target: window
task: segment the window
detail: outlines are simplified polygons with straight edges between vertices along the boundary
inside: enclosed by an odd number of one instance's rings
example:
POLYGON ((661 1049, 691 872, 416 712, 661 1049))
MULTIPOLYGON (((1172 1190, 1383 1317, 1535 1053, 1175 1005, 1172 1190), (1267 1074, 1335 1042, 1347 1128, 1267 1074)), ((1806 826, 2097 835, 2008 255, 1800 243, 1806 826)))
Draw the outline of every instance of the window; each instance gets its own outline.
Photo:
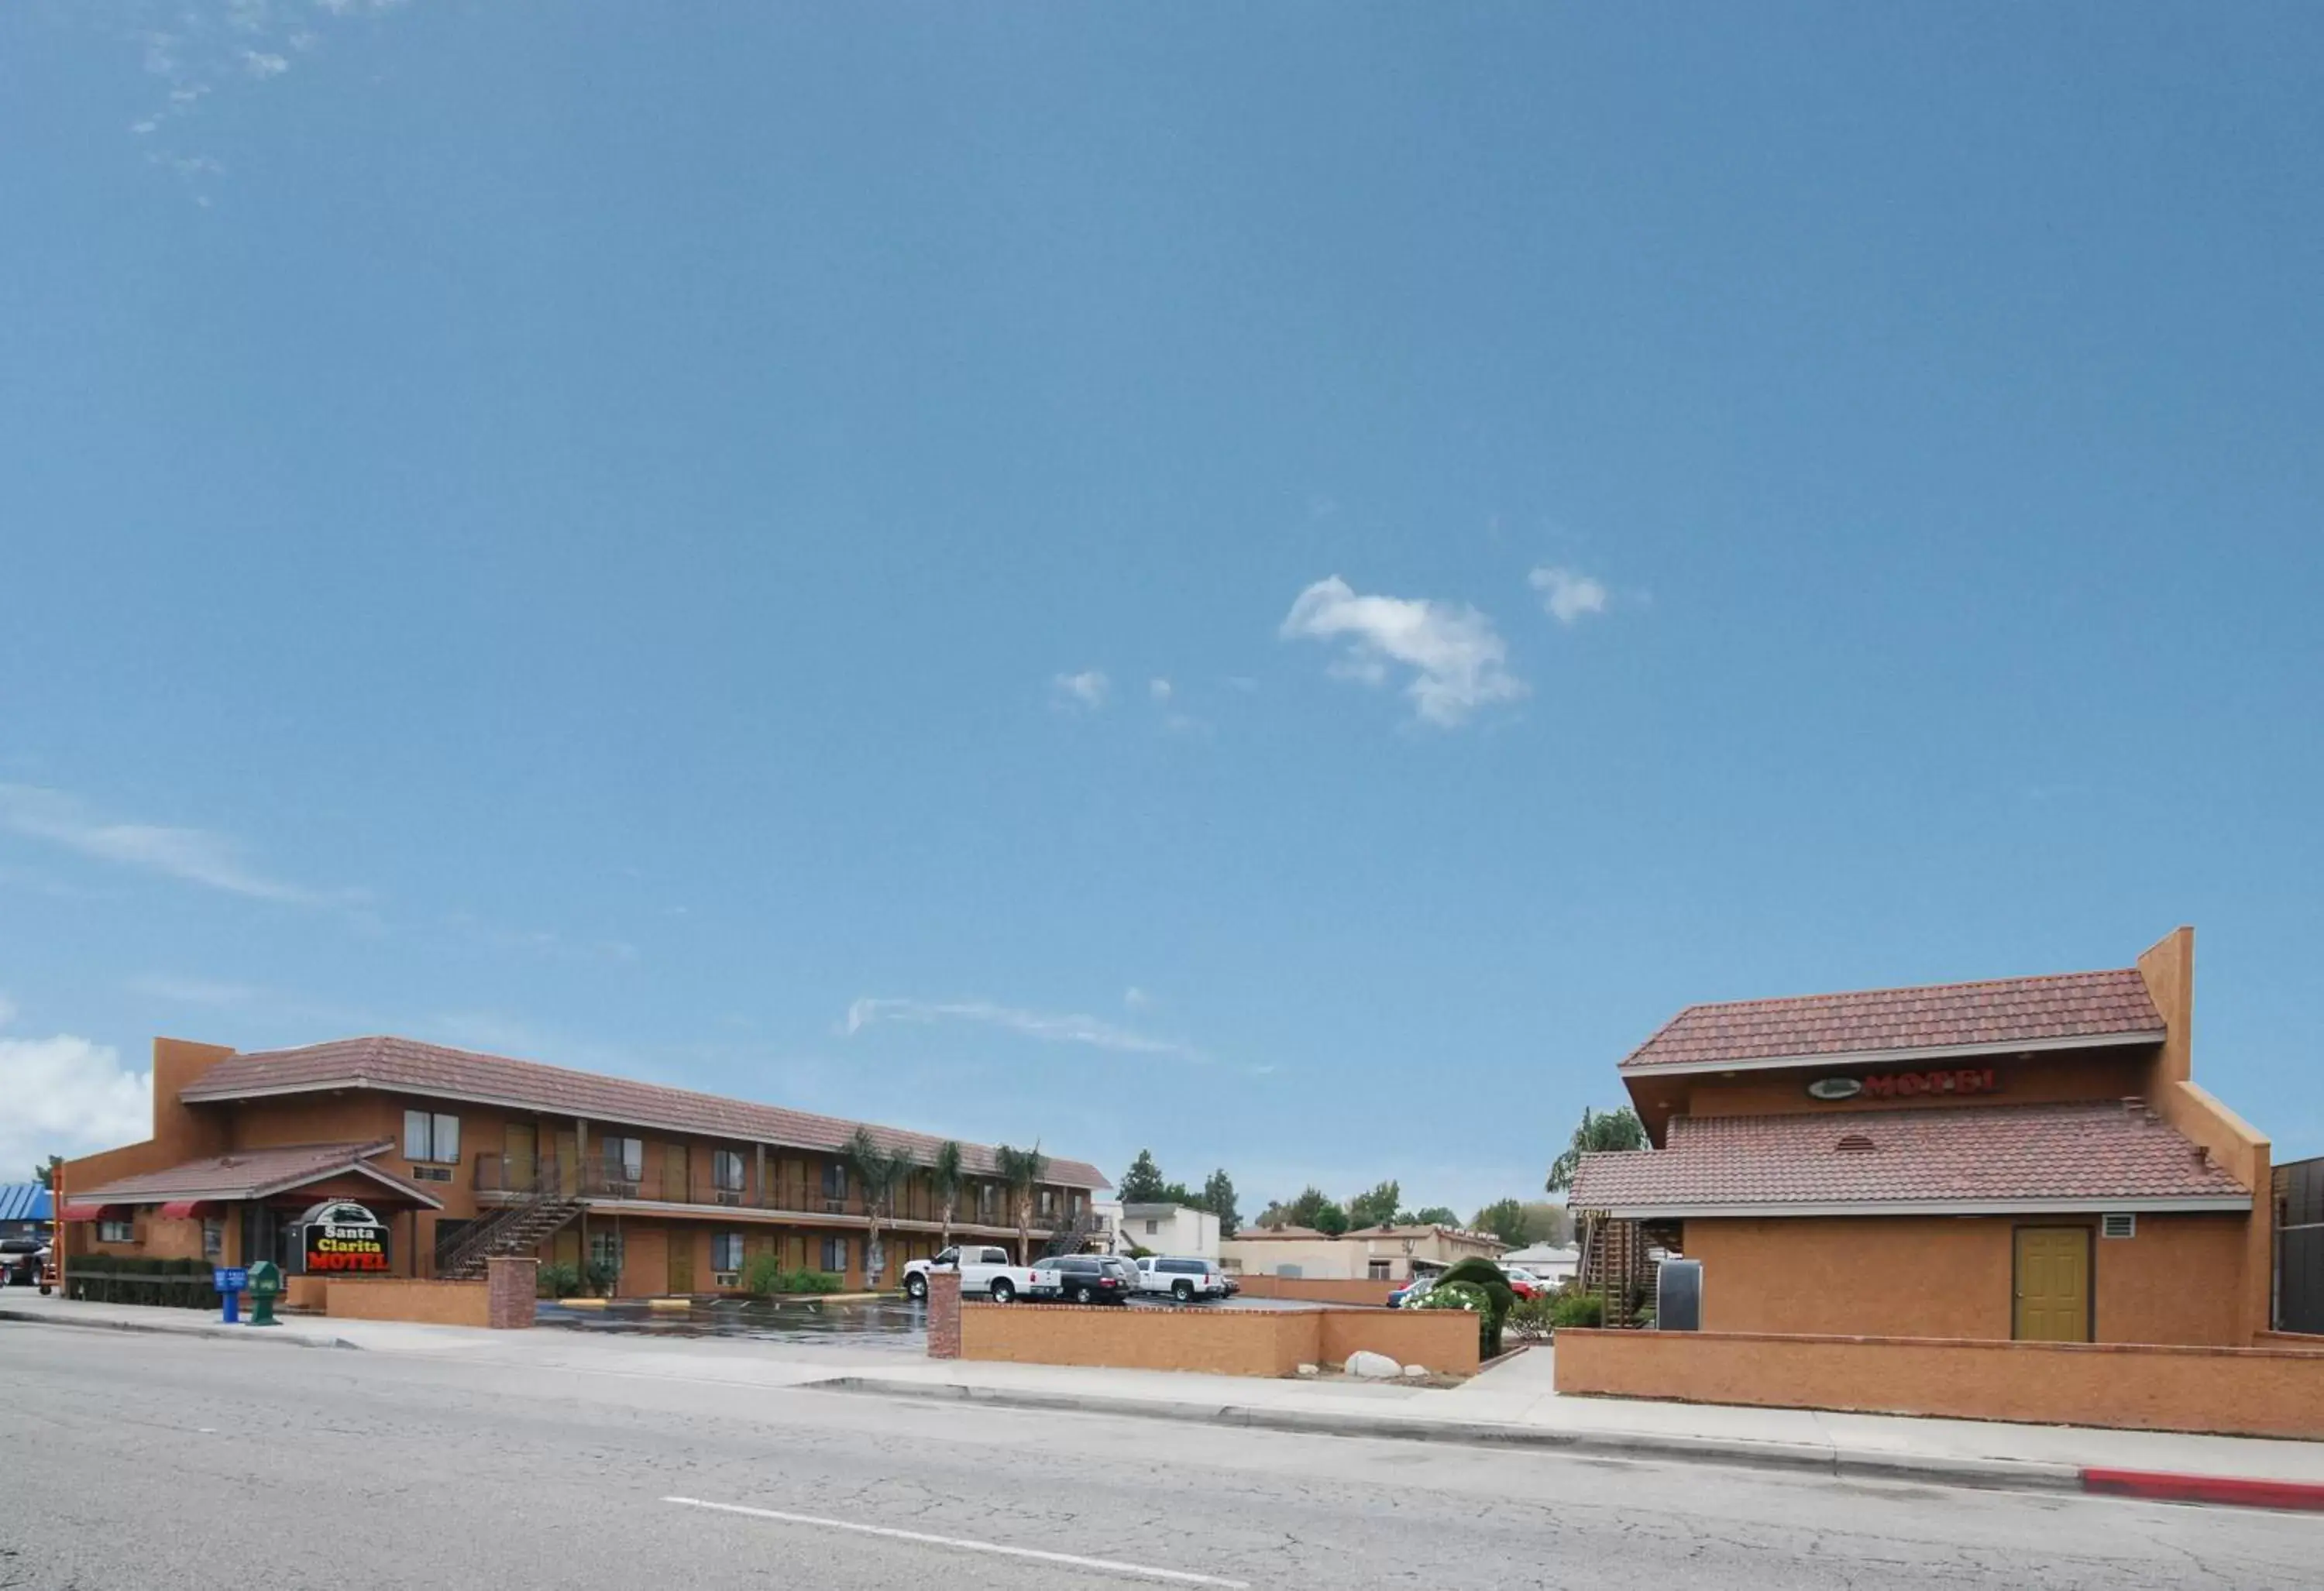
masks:
POLYGON ((723 1273, 737 1273, 743 1266, 743 1235, 739 1232, 718 1232, 713 1234, 711 1246, 713 1271, 723 1273))
POLYGON ((107 1243, 132 1243, 136 1242, 134 1218, 106 1218, 99 1220, 98 1240, 107 1243))
POLYGON ((622 1247, 620 1231, 598 1229, 590 1233, 590 1263, 593 1269, 601 1266, 608 1268, 618 1275, 622 1265, 622 1247))
POLYGON ((641 1140, 632 1137, 608 1136, 603 1140, 604 1163, 606 1179, 611 1182, 636 1183, 642 1180, 643 1163, 643 1145, 641 1140))
POLYGON ((458 1116, 435 1113, 408 1108, 404 1114, 404 1155, 407 1160, 456 1165, 460 1158, 458 1116))
POLYGON ((1085 1206, 1085 1195, 1078 1191, 1069 1194, 1069 1213, 1077 1219, 1084 1213, 1085 1206))
POLYGON ((979 1184, 976 1190, 977 1223, 983 1225, 996 1224, 996 1219, 999 1191, 993 1184, 979 1184))
POLYGON ((844 1237, 825 1237, 821 1245, 821 1268, 825 1271, 844 1275, 847 1268, 847 1239, 844 1237))
POLYGON ((1147 1219, 1144 1222, 1145 1234, 1150 1236, 1158 1234, 1159 1223, 1158 1219, 1147 1219))
POLYGON ((844 1200, 847 1196, 847 1169, 844 1163, 834 1161, 825 1163, 823 1169, 822 1186, 823 1196, 829 1200, 844 1200))
POLYGON ((1056 1196, 1054 1189, 1043 1188, 1038 1191, 1037 1206, 1038 1214, 1041 1218, 1047 1219, 1054 1216, 1056 1205, 1056 1196))
POLYGON ((1392 1261, 1375 1259, 1368 1262, 1368 1278, 1373 1280, 1391 1280, 1392 1261))
POLYGON ((744 1159, 737 1151, 719 1150, 713 1154, 714 1186, 718 1191, 738 1193, 745 1188, 744 1159))
POLYGON ((223 1256, 224 1221, 222 1218, 205 1218, 202 1222, 202 1251, 204 1258, 216 1261, 223 1256))

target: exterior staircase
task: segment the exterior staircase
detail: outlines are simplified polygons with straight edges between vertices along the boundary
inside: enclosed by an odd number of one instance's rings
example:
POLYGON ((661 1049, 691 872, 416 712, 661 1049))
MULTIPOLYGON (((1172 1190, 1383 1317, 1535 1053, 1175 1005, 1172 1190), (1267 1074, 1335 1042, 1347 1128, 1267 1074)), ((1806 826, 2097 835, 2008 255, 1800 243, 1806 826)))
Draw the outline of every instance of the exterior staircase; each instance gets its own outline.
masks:
POLYGON ((1041 1259, 1081 1253, 1089 1239, 1099 1228, 1101 1222, 1093 1205, 1085 1200, 1082 1211, 1073 1220, 1052 1230, 1040 1254, 1041 1259))
POLYGON ((1581 1290, 1598 1294, 1602 1301, 1602 1325, 1610 1328, 1640 1325, 1639 1311, 1644 1301, 1652 1296, 1655 1269, 1648 1241, 1638 1222, 1588 1212, 1582 1216, 1584 1224, 1578 1281, 1581 1290))
POLYGON ((577 1200, 566 1196, 561 1189, 550 1189, 476 1220, 459 1233, 452 1244, 437 1255, 436 1275, 439 1281, 474 1281, 484 1279, 490 1257, 533 1255, 540 1246, 576 1218, 583 1208, 577 1200))

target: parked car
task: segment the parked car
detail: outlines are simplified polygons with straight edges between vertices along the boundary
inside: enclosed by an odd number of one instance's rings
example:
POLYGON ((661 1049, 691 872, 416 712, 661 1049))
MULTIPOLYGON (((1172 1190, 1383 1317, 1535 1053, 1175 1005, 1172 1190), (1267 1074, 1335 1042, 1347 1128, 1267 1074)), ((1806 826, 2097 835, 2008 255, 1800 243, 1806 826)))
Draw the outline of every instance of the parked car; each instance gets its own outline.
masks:
POLYGON ((1109 1256, 1083 1255, 1060 1257, 1044 1264, 1054 1266, 1057 1276, 1054 1294, 1069 1302, 1082 1304, 1124 1303, 1139 1287, 1137 1269, 1121 1260, 1109 1256))
POLYGON ((50 1292, 53 1285, 51 1253, 49 1243, 40 1237, 0 1237, 0 1286, 36 1286, 42 1294, 50 1292))
POLYGON ((1151 1294, 1167 1294, 1179 1302, 1188 1302, 1198 1297, 1215 1298, 1227 1296, 1229 1290, 1226 1274, 1215 1261, 1166 1256, 1139 1259, 1139 1292, 1151 1294))
POLYGON ((1504 1273, 1514 1293, 1519 1300, 1529 1300, 1554 1290, 1522 1266, 1504 1266, 1504 1273))
POLYGON ((1388 1307, 1416 1307, 1434 1286, 1434 1278, 1416 1277, 1389 1294, 1388 1301, 1388 1307))
POLYGON ((987 1296, 992 1302, 1006 1303, 1020 1297, 1029 1298, 1055 1294, 1060 1284, 1054 1260, 1027 1266, 1011 1264, 1007 1249, 1000 1246, 962 1245, 942 1250, 931 1259, 911 1261, 905 1266, 904 1287, 913 1300, 926 1300, 928 1289, 927 1276, 935 1270, 957 1271, 961 1277, 963 1294, 987 1296))

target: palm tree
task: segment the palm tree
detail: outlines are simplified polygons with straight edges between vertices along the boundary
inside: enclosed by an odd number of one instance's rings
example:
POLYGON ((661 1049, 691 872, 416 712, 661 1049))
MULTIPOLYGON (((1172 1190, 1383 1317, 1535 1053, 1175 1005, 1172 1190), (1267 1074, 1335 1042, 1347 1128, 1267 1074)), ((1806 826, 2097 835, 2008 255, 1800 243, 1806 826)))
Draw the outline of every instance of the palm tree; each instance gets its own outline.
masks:
POLYGON ((961 1146, 956 1141, 945 1141, 936 1152, 928 1169, 931 1190, 938 1204, 941 1229, 940 1248, 952 1246, 951 1229, 963 1180, 963 1155, 961 1146))
POLYGON ((891 1211, 894 1194, 917 1165, 908 1149, 883 1150, 867 1128, 859 1126, 845 1145, 844 1153, 862 1187, 867 1226, 866 1283, 875 1284, 879 1273, 872 1266, 872 1255, 884 1255, 881 1244, 881 1223, 891 1211))
POLYGON ((993 1150, 996 1175, 1011 1195, 1019 1238, 1019 1265, 1029 1264, 1029 1238, 1035 1191, 1049 1163, 1041 1154, 1038 1143, 1030 1150, 1018 1150, 1003 1144, 993 1150))
POLYGON ((1558 1156, 1550 1168, 1546 1181, 1546 1191, 1554 1192, 1568 1190, 1584 1154, 1642 1150, 1649 1145, 1644 1125, 1632 1108, 1625 1107, 1601 1114, 1586 1108, 1568 1149, 1558 1156))

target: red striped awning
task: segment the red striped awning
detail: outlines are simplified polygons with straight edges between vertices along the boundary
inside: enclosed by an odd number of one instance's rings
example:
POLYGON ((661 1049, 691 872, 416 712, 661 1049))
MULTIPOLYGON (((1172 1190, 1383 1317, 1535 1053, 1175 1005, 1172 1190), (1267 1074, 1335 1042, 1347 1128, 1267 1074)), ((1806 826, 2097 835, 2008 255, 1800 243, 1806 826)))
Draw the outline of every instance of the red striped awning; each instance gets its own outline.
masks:
POLYGON ((91 1222, 105 1219, 111 1207, 98 1204, 72 1205, 68 1203, 58 1211, 58 1219, 66 1222, 91 1222))
POLYGON ((181 1200, 164 1203, 161 1208, 161 1215, 171 1219, 188 1219, 207 1213, 215 1209, 217 1201, 206 1200, 181 1200))

